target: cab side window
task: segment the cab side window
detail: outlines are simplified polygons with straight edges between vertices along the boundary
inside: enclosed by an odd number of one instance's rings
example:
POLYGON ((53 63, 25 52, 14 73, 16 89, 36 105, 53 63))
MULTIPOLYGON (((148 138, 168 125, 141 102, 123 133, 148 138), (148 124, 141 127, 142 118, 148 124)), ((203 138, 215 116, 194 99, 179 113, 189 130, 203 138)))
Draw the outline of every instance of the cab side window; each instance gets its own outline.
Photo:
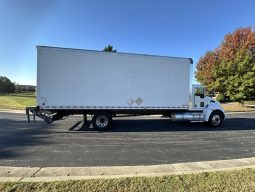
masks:
POLYGON ((200 96, 200 98, 204 98, 204 88, 196 88, 195 91, 195 96, 200 96))

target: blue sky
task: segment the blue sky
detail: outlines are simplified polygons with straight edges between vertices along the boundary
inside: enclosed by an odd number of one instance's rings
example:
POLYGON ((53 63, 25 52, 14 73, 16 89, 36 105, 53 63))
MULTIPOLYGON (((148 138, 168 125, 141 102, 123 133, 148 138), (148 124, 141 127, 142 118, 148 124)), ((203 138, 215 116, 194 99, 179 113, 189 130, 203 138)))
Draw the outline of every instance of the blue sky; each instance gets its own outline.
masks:
POLYGON ((29 84, 36 85, 36 45, 46 45, 97 50, 101 50, 110 43, 121 52, 127 52, 186 57, 192 57, 195 63, 207 50, 211 50, 218 46, 223 39, 224 35, 235 30, 237 28, 251 26, 255 25, 255 0, 124 0, 79 0, 0 0, 0 76, 6 76, 12 80, 20 84, 29 84))

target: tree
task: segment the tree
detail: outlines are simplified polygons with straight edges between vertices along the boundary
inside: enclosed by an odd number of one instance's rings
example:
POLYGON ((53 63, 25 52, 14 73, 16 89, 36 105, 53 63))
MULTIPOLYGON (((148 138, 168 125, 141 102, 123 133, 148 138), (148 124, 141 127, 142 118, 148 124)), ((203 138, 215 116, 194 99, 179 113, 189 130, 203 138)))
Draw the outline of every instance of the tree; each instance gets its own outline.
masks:
POLYGON ((200 58, 197 64, 197 70, 195 75, 196 79, 200 81, 203 85, 207 87, 207 91, 210 93, 215 93, 213 92, 218 91, 220 90, 215 90, 215 82, 217 77, 214 71, 215 66, 218 65, 219 65, 219 57, 216 51, 207 51, 204 56, 200 58))
POLYGON ((218 91, 224 95, 229 97, 234 100, 241 101, 245 99, 250 98, 255 96, 255 33, 249 28, 240 28, 235 31, 231 34, 227 34, 219 47, 213 51, 208 52, 198 61, 197 68, 196 76, 197 80, 203 84, 208 86, 210 90, 218 91))
POLYGON ((108 52, 117 52, 117 49, 113 49, 113 46, 111 45, 107 45, 109 46, 105 47, 103 51, 108 52))
POLYGON ((15 91, 15 87, 14 83, 11 82, 10 79, 9 79, 6 77, 4 77, 0 76, 0 93, 13 93, 15 91))
POLYGON ((222 90, 222 92, 224 95, 229 97, 233 100, 241 101, 255 96, 255 63, 254 56, 247 54, 245 49, 240 49, 240 50, 236 52, 236 56, 229 60, 225 59, 227 58, 222 58, 221 65, 216 68, 215 70, 218 77, 217 82, 216 80, 218 86, 222 86, 226 89, 222 90))

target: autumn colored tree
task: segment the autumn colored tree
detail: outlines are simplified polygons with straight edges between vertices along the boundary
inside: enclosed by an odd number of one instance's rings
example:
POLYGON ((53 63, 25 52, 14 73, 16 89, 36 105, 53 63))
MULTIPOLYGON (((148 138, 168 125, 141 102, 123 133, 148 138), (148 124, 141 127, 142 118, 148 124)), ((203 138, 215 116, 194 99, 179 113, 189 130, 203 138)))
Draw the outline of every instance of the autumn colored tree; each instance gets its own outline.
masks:
POLYGON ((226 35, 220 47, 220 57, 225 60, 228 61, 230 61, 236 58, 239 53, 240 50, 243 50, 248 51, 244 54, 253 55, 254 55, 255 51, 255 33, 250 29, 252 28, 239 28, 241 29, 237 29, 234 33, 226 35))
POLYGON ((224 39, 219 48, 218 48, 213 51, 207 52, 198 62, 197 67, 196 78, 204 85, 208 86, 210 90, 218 91, 224 95, 230 97, 231 99, 240 101, 245 99, 250 98, 255 96, 255 33, 249 28, 240 28, 231 34, 227 34, 224 39))
POLYGON ((235 100, 243 100, 255 96, 255 33, 249 28, 240 28, 242 29, 237 29, 234 33, 226 35, 221 45, 220 57, 221 59, 221 65, 215 69, 216 75, 219 76, 219 81, 223 83, 226 88, 224 94, 235 100))
POLYGON ((196 79, 200 82, 205 86, 207 87, 207 91, 210 93, 215 93, 213 92, 218 91, 220 90, 215 90, 215 85, 214 85, 217 78, 215 73, 214 70, 217 64, 218 66, 219 64, 219 58, 218 54, 214 51, 207 51, 204 56, 200 58, 197 64, 196 79))

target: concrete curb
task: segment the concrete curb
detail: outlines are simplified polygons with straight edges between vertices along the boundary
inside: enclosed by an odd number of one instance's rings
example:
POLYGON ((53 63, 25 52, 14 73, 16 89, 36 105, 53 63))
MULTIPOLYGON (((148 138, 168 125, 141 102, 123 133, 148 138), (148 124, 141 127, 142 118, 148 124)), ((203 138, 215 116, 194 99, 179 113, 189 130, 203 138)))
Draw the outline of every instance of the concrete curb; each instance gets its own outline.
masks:
POLYGON ((12 181, 33 182, 40 182, 70 180, 95 179, 105 179, 127 177, 136 177, 147 176, 145 177, 158 176, 180 174, 185 174, 206 172, 219 171, 233 170, 247 168, 255 168, 255 157, 250 158, 227 160, 209 161, 186 163, 166 164, 162 165, 140 166, 115 166, 93 167, 20 167, 0 166, 0 182, 12 181))

